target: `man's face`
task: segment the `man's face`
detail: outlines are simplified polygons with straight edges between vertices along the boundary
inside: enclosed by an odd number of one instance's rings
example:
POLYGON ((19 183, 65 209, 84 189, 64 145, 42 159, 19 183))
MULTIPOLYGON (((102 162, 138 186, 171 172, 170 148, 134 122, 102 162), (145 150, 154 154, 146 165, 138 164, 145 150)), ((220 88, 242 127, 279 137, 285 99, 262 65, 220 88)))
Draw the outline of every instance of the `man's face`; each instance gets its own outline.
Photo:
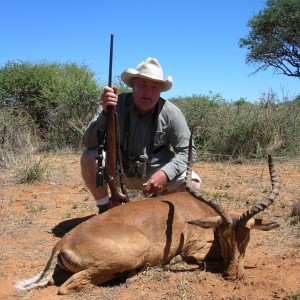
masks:
POLYGON ((137 113, 141 116, 153 110, 160 97, 161 89, 162 88, 161 83, 147 79, 139 78, 133 78, 132 84, 133 94, 133 99, 137 113))

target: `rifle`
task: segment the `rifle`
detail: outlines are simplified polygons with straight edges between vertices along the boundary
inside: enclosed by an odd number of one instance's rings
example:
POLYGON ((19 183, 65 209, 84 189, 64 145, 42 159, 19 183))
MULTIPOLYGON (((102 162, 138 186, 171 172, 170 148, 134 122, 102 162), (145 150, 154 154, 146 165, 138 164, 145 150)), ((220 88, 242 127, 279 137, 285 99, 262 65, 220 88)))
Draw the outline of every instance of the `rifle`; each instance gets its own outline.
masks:
MULTIPOLYGON (((107 121, 106 144, 106 156, 105 173, 104 171, 105 178, 109 186, 111 192, 110 205, 111 207, 119 205, 123 203, 129 202, 127 192, 124 184, 123 177, 123 169, 122 162, 119 139, 119 130, 117 120, 117 115, 115 107, 111 106, 107 106, 107 121), (119 162, 120 172, 120 181, 122 193, 119 190, 117 184, 117 161, 119 162), (118 151, 116 150, 118 145, 118 151)), ((112 87, 112 72, 113 50, 113 34, 111 34, 110 47, 109 71, 108 86, 112 87)), ((96 179, 97 183, 101 183, 101 179, 96 179)), ((98 136, 103 137, 102 133, 99 133, 98 136)), ((99 161, 98 162, 98 170, 100 170, 99 161)), ((98 147, 99 151, 103 149, 99 149, 101 146, 98 147)), ((101 158, 101 155, 98 156, 101 158)))

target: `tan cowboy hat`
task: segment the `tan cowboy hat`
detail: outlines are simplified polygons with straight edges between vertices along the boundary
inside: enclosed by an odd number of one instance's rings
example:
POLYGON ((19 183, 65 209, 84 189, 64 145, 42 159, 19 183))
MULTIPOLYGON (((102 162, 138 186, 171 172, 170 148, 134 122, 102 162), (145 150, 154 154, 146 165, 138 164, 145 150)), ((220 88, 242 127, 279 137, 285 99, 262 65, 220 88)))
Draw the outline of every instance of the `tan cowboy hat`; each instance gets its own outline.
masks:
POLYGON ((131 68, 127 68, 121 75, 122 80, 127 86, 132 87, 132 79, 136 77, 148 79, 162 83, 162 92, 168 91, 172 86, 172 77, 168 76, 166 80, 163 79, 163 71, 158 61, 154 58, 148 57, 147 59, 138 65, 136 69, 131 68))

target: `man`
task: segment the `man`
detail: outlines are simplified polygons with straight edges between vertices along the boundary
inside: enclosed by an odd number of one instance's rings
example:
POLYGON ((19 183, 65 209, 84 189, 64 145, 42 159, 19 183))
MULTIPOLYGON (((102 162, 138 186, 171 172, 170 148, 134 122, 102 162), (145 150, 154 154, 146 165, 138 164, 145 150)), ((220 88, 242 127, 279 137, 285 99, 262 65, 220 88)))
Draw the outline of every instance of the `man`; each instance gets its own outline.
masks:
MULTIPOLYGON (((120 131, 120 142, 125 176, 124 180, 126 188, 143 190, 145 196, 161 193, 167 193, 177 191, 183 191, 185 187, 184 183, 185 173, 187 167, 188 149, 190 134, 186 121, 182 113, 176 106, 160 97, 160 93, 169 90, 172 86, 172 77, 170 76, 165 80, 163 76, 163 71, 157 59, 148 57, 145 61, 138 65, 136 69, 128 68, 121 75, 122 81, 128 86, 132 88, 132 93, 118 94, 117 88, 105 86, 100 98, 101 106, 98 113, 88 126, 83 138, 86 149, 82 155, 81 160, 82 177, 95 199, 100 213, 107 210, 109 201, 108 191, 106 182, 103 187, 97 188, 95 176, 96 172, 97 134, 97 129, 106 130, 106 112, 109 105, 116 107, 120 131)), ((201 179, 194 171, 192 175, 194 189, 200 189, 201 179)), ((193 147, 193 155, 195 159, 196 152, 193 147)))

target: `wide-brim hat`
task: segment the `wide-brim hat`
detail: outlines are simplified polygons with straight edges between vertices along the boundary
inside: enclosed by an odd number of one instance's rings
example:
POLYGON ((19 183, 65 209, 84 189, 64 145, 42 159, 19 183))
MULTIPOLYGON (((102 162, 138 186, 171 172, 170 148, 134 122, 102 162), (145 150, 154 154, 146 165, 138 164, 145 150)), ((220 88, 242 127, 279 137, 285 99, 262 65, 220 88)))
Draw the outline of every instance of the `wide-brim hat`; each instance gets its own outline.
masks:
POLYGON ((172 86, 173 81, 171 76, 168 76, 166 80, 164 80, 163 76, 163 72, 162 68, 159 63, 155 58, 148 57, 147 59, 138 65, 136 69, 130 68, 125 69, 125 71, 121 74, 121 78, 122 80, 127 86, 132 87, 132 79, 137 77, 142 78, 143 78, 155 81, 162 83, 162 87, 161 91, 164 92, 169 90, 172 86))

